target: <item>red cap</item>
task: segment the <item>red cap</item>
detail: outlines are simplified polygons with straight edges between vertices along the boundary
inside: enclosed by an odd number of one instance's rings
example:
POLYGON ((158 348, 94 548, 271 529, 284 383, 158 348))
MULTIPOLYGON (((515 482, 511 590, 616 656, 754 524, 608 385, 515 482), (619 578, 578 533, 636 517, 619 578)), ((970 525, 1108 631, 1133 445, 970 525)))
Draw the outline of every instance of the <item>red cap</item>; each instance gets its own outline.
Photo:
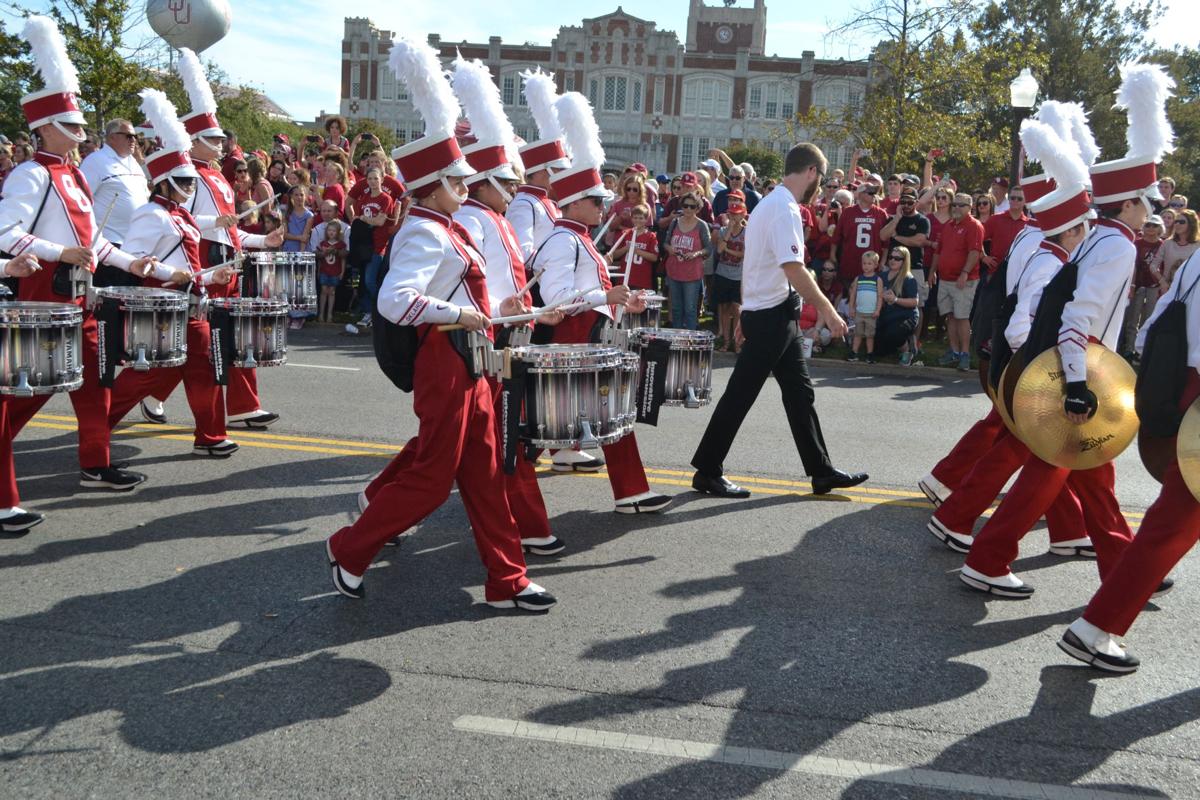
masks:
POLYGON ((79 106, 75 94, 70 92, 42 91, 22 97, 22 109, 31 130, 57 120, 69 124, 87 124, 79 106))
POLYGON ((1027 205, 1036 202, 1050 193, 1057 187, 1053 178, 1045 174, 1023 177, 1019 184, 1025 195, 1025 201, 1027 205))

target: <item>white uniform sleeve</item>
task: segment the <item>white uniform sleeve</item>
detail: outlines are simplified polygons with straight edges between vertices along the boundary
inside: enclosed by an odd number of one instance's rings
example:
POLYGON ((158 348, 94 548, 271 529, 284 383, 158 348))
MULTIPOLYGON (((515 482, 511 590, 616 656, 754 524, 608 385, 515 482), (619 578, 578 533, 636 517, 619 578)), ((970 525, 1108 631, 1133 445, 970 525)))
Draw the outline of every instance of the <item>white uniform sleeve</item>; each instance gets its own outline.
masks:
MULTIPOLYGON (((496 295, 491 292, 493 282, 490 278, 493 267, 492 261, 489 257, 495 250, 495 243, 486 239, 484 228, 479 217, 472 213, 454 214, 454 220, 460 224, 468 233, 477 250, 484 257, 485 263, 484 268, 485 276, 489 277, 488 283, 489 289, 489 314, 493 317, 500 316, 500 305, 505 298, 496 295)), ((499 269, 501 265, 496 264, 494 268, 499 269)))
POLYGON ((1022 264, 1023 273, 1019 276, 1016 288, 1017 298, 1013 313, 1005 330, 1005 337, 1014 352, 1024 344, 1031 330, 1034 312, 1034 298, 1040 298, 1041 290, 1058 270, 1058 259, 1050 254, 1040 250, 1035 252, 1022 264))
MULTIPOLYGON (((169 244, 164 241, 171 226, 162 213, 150 206, 145 206, 135 211, 130 221, 130 229, 124 247, 124 252, 132 258, 154 255, 164 259, 174 243, 173 235, 169 244)), ((174 273, 174 269, 160 262, 153 269, 151 276, 159 280, 168 280, 174 273)))
POLYGON ((1080 267, 1078 281, 1073 298, 1064 309, 1059 333, 1058 350, 1063 364, 1066 382, 1085 381, 1087 377, 1086 356, 1089 335, 1096 323, 1104 324, 1101 317, 1109 313, 1114 296, 1119 292, 1127 291, 1134 263, 1128 252, 1134 248, 1122 238, 1120 242, 1105 242, 1095 248, 1095 257, 1080 267))
POLYGON ((201 177, 196 180, 196 188, 192 196, 188 209, 196 223, 196 227, 203 232, 207 229, 214 229, 216 225, 217 213, 198 213, 199 209, 215 210, 216 206, 209 195, 210 189, 206 181, 201 177), (206 202, 201 204, 200 199, 203 192, 206 196, 206 202))
POLYGON ((3 199, 0 203, 0 240, 0 249, 15 255, 31 252, 34 256, 45 261, 59 261, 65 246, 33 236, 29 230, 48 191, 52 191, 48 171, 35 163, 21 165, 8 176, 3 185, 3 199))
POLYGON ((384 317, 398 325, 416 325, 424 323, 452 324, 458 321, 461 311, 460 307, 442 299, 426 295, 428 288, 445 256, 445 244, 428 225, 412 225, 399 233, 396 245, 392 249, 389 268, 378 295, 377 308, 384 317))
POLYGON ((239 230, 239 236, 243 247, 253 249, 267 249, 266 239, 266 235, 262 234, 250 234, 239 230))
POLYGON ((96 264, 105 263, 127 272, 135 258, 126 251, 116 247, 104 237, 102 233, 98 232, 93 248, 96 255, 96 264))
POLYGON ((533 203, 519 194, 510 204, 507 210, 506 216, 513 228, 522 252, 523 258, 526 263, 535 250, 535 220, 533 203))
POLYGON ((774 263, 780 266, 790 263, 804 263, 804 244, 803 223, 798 208, 793 209, 789 207, 787 215, 772 221, 768 229, 768 250, 774 263))
POLYGON ((576 281, 577 242, 574 236, 568 233, 553 233, 543 244, 537 255, 535 269, 544 269, 540 284, 540 294, 546 305, 564 300, 576 292, 576 281))

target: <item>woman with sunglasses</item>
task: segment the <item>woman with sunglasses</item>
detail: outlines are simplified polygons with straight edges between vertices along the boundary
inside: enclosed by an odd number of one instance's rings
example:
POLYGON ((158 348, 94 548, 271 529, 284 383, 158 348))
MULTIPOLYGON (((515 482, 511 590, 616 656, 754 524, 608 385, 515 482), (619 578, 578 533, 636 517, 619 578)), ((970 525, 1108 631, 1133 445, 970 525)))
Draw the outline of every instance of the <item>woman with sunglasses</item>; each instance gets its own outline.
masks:
POLYGON ((978 219, 981 224, 986 224, 991 217, 994 211, 994 202, 990 194, 979 194, 974 201, 972 211, 974 216, 978 219))
POLYGON ((911 343, 916 332, 919 316, 919 287, 917 279, 912 275, 910 253, 905 246, 894 246, 888 251, 883 280, 884 288, 882 309, 878 319, 875 340, 875 355, 879 357, 898 350, 900 364, 907 366, 911 363, 913 355, 911 343))
POLYGON ((1177 210, 1171 229, 1168 233, 1169 237, 1163 244, 1158 253, 1156 265, 1164 277, 1165 283, 1170 286, 1177 268, 1200 248, 1200 226, 1196 212, 1189 209, 1177 210))
POLYGON ((680 206, 683 216, 672 221, 668 230, 664 249, 668 256, 665 265, 670 303, 672 327, 697 331, 699 306, 704 280, 704 265, 711 248, 711 234, 708 224, 697 217, 702 205, 698 194, 690 193, 682 196, 680 206))
MULTIPOLYGON (((633 209, 643 205, 649 208, 643 177, 637 173, 629 173, 618 182, 620 194, 611 204, 606 214, 606 219, 611 219, 604 240, 607 249, 611 249, 619 237, 633 227, 632 214, 633 209)), ((650 223, 654 222, 652 217, 650 223)))

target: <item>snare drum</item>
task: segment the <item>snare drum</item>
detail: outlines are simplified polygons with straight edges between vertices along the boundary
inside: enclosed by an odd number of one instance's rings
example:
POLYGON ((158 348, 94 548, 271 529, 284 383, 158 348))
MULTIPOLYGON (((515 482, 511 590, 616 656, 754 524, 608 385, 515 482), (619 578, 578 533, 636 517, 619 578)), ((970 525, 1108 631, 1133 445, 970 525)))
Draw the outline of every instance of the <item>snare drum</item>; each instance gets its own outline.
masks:
POLYGON ((234 297, 230 298, 210 298, 208 302, 211 323, 211 312, 215 309, 221 309, 231 317, 234 355, 232 366, 252 369, 286 364, 287 353, 288 304, 280 300, 272 300, 250 297, 234 297))
POLYGON ((697 408, 708 404, 711 400, 712 364, 715 337, 711 332, 679 329, 643 329, 633 332, 634 340, 639 351, 651 341, 662 340, 669 342, 670 348, 666 372, 663 405, 697 408))
POLYGON ((83 382, 82 345, 82 309, 75 305, 32 301, 0 302, 0 394, 23 397, 73 391, 80 388, 83 382))
POLYGON ((286 301, 293 310, 308 311, 317 309, 316 254, 309 252, 257 252, 250 254, 247 268, 242 276, 241 296, 286 301))
POLYGON ((628 397, 634 393, 636 383, 629 370, 628 354, 616 348, 579 344, 550 344, 513 348, 510 352, 513 360, 523 362, 527 367, 523 428, 526 438, 537 447, 547 449, 571 448, 590 449, 615 443, 632 430, 634 401, 628 397))
POLYGON ((662 305, 666 298, 656 294, 645 294, 640 297, 645 301, 646 307, 644 311, 636 313, 631 312, 627 309, 622 312, 619 329, 632 331, 641 328, 659 329, 660 325, 662 305))
POLYGON ((121 313, 124 347, 120 362, 138 371, 145 371, 157 367, 174 367, 183 365, 186 360, 186 328, 189 304, 188 295, 183 292, 163 288, 112 286, 95 289, 98 302, 115 304, 121 313))

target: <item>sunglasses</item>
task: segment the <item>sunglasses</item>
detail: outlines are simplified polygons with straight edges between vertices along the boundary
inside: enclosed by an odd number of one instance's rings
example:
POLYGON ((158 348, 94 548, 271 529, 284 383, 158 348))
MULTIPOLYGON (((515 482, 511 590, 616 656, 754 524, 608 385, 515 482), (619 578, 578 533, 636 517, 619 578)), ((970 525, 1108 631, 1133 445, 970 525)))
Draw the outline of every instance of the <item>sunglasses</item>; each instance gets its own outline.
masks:
POLYGON ((824 273, 832 274, 836 273, 836 269, 832 268, 823 268, 822 271, 824 273))
POLYGON ((991 203, 987 201, 981 201, 976 204, 976 206, 980 208, 989 207, 991 206, 991 203))
POLYGON ((695 204, 684 204, 680 207, 685 210, 695 210, 699 209, 699 206, 695 204))
POLYGON ((1169 204, 1169 208, 1180 209, 1184 208, 1183 204, 1179 202, 1173 202, 1169 204))
POLYGON ((745 176, 739 175, 732 175, 728 176, 730 180, 743 180, 745 176))
POLYGON ((246 168, 239 168, 235 169, 235 174, 237 174, 248 173, 248 169, 246 168))
POLYGON ((955 207, 959 207, 970 208, 972 204, 965 202, 956 202, 952 204, 955 207))
POLYGON ((1174 225, 1188 224, 1188 219, 1185 217, 1180 217, 1174 221, 1174 225))
POLYGON ((903 262, 903 255, 890 255, 888 259, 890 261, 894 261, 903 262))
POLYGON ((634 186, 629 186, 631 187, 626 187, 624 191, 627 193, 636 192, 640 191, 639 190, 638 188, 634 186))
POLYGON ((916 201, 914 198, 902 198, 898 201, 900 205, 914 205, 916 201))
POLYGON ((136 134, 132 133, 122 132, 117 132, 113 135, 121 136, 125 138, 130 141, 137 139, 136 134))

